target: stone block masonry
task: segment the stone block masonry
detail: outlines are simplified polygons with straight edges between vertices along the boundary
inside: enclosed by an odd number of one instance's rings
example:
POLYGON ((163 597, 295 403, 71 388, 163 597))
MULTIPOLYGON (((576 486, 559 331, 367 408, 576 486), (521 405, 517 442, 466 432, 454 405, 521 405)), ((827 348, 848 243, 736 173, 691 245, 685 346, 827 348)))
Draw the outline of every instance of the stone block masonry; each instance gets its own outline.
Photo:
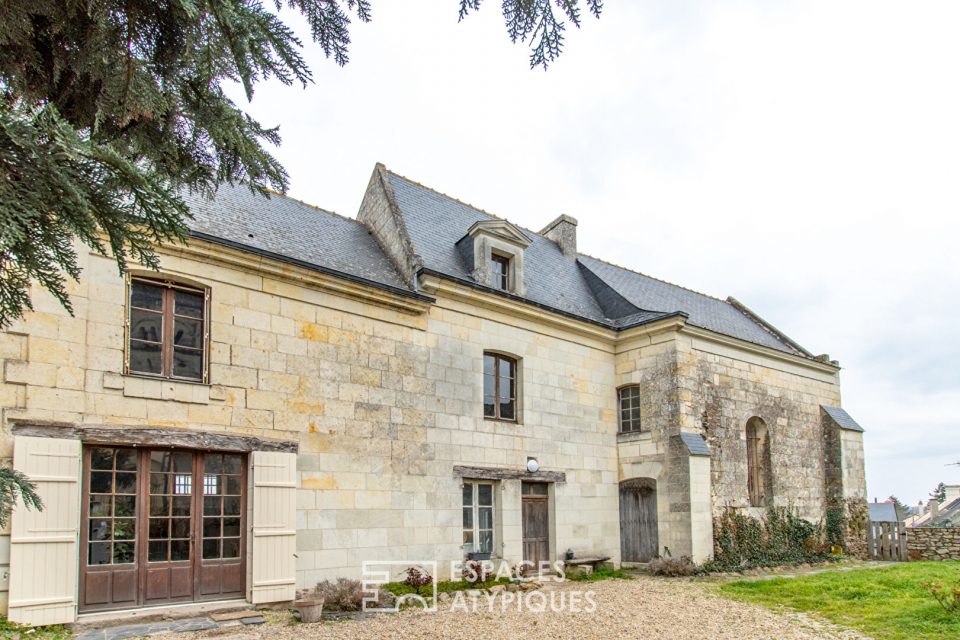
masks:
POLYGON ((912 560, 960 560, 960 528, 932 528, 919 527, 906 529, 908 558, 912 560))

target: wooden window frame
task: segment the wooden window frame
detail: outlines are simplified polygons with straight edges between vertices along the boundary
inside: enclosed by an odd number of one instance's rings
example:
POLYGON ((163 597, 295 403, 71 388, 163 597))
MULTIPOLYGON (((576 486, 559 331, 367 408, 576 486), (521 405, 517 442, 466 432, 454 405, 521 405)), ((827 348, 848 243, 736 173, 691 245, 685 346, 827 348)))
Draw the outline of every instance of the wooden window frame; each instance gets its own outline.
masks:
POLYGON ((489 553, 492 557, 496 548, 496 525, 497 513, 496 483, 491 481, 471 480, 463 480, 463 488, 470 487, 472 497, 471 504, 462 505, 463 510, 471 509, 472 527, 462 526, 463 533, 471 532, 473 539, 473 548, 469 550, 465 546, 469 543, 463 542, 464 554, 475 553, 489 553), (491 494, 490 505, 479 505, 479 486, 489 486, 491 494), (480 528, 480 509, 489 509, 491 516, 490 528, 480 528), (486 551, 479 549, 480 533, 490 531, 490 549, 486 551))
MULTIPOLYGON (((124 325, 124 374, 130 376, 167 380, 197 384, 209 384, 210 330, 210 287, 180 279, 127 274, 126 283, 126 299, 124 325), (134 308, 132 300, 133 286, 136 281, 162 288, 161 314, 161 370, 160 374, 131 370, 130 366, 131 354, 131 318, 134 308), (173 363, 174 343, 172 332, 177 314, 175 314, 175 293, 179 290, 203 296, 202 341, 201 351, 202 373, 200 378, 178 376, 173 373, 173 363)), ((178 316, 186 318, 197 319, 187 316, 178 316)))
POLYGON ((772 476, 770 442, 770 432, 764 420, 754 417, 747 421, 745 434, 746 438, 747 478, 748 499, 751 507, 762 508, 772 506, 772 476))
POLYGON ((494 358, 494 373, 493 377, 494 383, 494 392, 493 415, 486 415, 486 405, 484 401, 484 419, 505 422, 520 423, 519 384, 519 359, 505 354, 489 351, 485 351, 483 355, 484 359, 484 368, 483 377, 487 377, 485 366, 486 358, 490 357, 494 358), (513 394, 509 398, 513 407, 513 417, 502 417, 500 404, 500 382, 501 376, 499 375, 500 365, 504 361, 509 362, 511 366, 511 379, 513 383, 513 394))
POLYGON ((630 406, 625 408, 631 412, 635 409, 639 412, 641 408, 640 384, 631 384, 619 387, 617 391, 618 401, 618 432, 624 434, 645 432, 642 417, 637 417, 635 425, 632 417, 625 421, 624 418, 624 400, 630 401, 630 406), (635 396, 629 397, 625 397, 624 392, 635 391, 637 392, 635 396))
POLYGON ((493 288, 505 291, 511 291, 511 273, 512 261, 511 257, 492 251, 490 260, 491 264, 491 272, 493 288), (495 263, 502 267, 502 271, 498 274, 492 268, 495 263), (493 281, 499 277, 499 282, 493 281))

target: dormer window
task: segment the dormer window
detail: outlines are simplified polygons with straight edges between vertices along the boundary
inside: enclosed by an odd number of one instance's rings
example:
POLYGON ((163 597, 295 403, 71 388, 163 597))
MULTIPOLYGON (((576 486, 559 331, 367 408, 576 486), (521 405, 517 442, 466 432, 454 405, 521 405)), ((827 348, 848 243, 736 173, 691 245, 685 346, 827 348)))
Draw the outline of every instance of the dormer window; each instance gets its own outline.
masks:
POLYGON ((494 253, 491 257, 491 283, 493 287, 503 290, 509 290, 509 276, 510 258, 494 253))
POLYGON ((496 290, 509 292, 521 296, 525 295, 524 272, 524 250, 533 242, 520 228, 504 220, 491 219, 476 222, 469 229, 466 235, 457 242, 457 247, 470 271, 472 278, 479 284, 496 290))

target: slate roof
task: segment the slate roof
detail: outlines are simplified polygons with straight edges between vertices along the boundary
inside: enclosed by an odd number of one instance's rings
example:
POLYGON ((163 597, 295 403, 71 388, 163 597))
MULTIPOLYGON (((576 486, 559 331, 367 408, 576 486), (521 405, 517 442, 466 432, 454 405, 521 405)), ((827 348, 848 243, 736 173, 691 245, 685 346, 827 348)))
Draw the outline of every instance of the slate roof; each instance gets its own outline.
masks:
POLYGON ((262 252, 267 252, 317 267, 396 289, 409 290, 390 260, 380 249, 375 239, 362 223, 281 195, 273 195, 268 198, 253 192, 245 186, 222 184, 212 200, 197 194, 188 194, 185 199, 194 217, 187 222, 192 234, 209 239, 217 239, 262 252))
MULTIPOLYGON (((788 353, 806 355, 787 340, 730 303, 581 254, 576 260, 564 256, 554 242, 532 231, 521 229, 532 242, 524 251, 525 301, 616 330, 678 315, 686 316, 688 324, 788 353)), ((411 289, 362 223, 284 196, 263 197, 242 185, 234 186, 224 184, 213 199, 188 194, 185 198, 194 218, 187 222, 193 236, 218 242, 388 288, 396 292, 425 297, 411 289)), ((471 277, 471 267, 456 244, 474 223, 497 217, 396 174, 386 173, 412 244, 425 270, 480 287, 471 277)))
POLYGON ((711 456, 711 451, 709 446, 701 435, 687 432, 681 432, 680 437, 687 449, 690 455, 711 456))
POLYGON ((868 503, 869 519, 873 522, 898 522, 895 505, 889 502, 881 503, 868 503))
POLYGON ((821 407, 840 428, 853 431, 863 432, 864 430, 844 409, 836 407, 821 405, 821 407))

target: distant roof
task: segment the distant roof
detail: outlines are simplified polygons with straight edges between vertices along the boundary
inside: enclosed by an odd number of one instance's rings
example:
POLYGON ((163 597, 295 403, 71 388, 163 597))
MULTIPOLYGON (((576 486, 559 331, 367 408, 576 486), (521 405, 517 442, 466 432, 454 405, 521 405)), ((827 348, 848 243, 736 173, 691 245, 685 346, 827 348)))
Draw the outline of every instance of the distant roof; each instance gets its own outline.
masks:
POLYGON ((837 407, 833 407, 825 405, 820 406, 840 428, 852 431, 856 431, 863 432, 864 430, 844 409, 837 407))
POLYGON ((393 288, 409 290, 390 260, 381 250, 375 239, 362 223, 281 195, 264 196, 253 192, 246 186, 222 184, 213 199, 190 193, 185 199, 194 217, 187 222, 192 234, 223 240, 254 250, 267 252, 393 288))
POLYGON ((898 522, 895 505, 889 502, 883 502, 881 503, 868 503, 870 521, 877 522, 898 522))

